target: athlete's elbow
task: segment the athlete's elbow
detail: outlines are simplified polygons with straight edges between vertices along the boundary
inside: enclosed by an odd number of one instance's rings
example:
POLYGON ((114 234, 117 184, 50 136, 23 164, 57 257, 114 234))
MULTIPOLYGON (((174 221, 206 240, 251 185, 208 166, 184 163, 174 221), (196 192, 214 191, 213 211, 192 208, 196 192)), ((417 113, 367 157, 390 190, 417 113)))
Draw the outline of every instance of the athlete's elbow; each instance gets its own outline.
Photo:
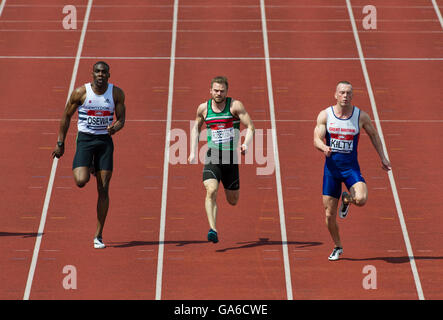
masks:
POLYGON ((251 123, 248 127, 248 129, 251 133, 253 136, 255 133, 255 126, 252 124, 251 123))
POLYGON ((313 146, 317 149, 321 151, 322 151, 321 146, 316 138, 314 138, 313 142, 313 146))

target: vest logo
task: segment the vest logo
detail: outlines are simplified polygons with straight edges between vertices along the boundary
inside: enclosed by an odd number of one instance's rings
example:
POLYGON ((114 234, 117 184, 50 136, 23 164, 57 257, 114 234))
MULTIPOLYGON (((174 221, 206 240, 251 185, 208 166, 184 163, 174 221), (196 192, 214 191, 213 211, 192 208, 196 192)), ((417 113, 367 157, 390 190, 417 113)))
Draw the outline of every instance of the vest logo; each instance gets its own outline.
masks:
POLYGON ((106 97, 105 103, 110 103, 110 100, 107 98, 106 97))

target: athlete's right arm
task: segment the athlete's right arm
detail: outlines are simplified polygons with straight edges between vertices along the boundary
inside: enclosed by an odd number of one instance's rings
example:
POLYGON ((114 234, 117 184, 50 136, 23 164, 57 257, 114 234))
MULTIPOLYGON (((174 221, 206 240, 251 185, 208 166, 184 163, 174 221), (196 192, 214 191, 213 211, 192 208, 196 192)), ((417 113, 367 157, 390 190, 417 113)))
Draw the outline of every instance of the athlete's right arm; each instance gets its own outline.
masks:
POLYGON ((188 162, 191 163, 195 163, 195 161, 197 157, 197 149, 201 127, 203 125, 205 118, 206 103, 201 103, 197 109, 197 113, 195 121, 193 126, 191 129, 191 137, 190 154, 188 158, 188 162))
POLYGON ((314 130, 314 145, 317 149, 321 151, 328 157, 331 155, 331 147, 327 146, 324 141, 326 134, 326 129, 327 115, 325 111, 324 110, 319 113, 319 114, 317 118, 317 122, 316 126, 314 130))
POLYGON ((55 157, 60 158, 64 153, 64 144, 68 129, 69 129, 71 119, 73 115, 77 109, 83 102, 84 97, 86 93, 86 88, 83 86, 76 89, 72 92, 68 101, 66 105, 61 119, 60 124, 57 142, 61 142, 63 146, 56 145, 56 147, 52 153, 53 158, 55 157))

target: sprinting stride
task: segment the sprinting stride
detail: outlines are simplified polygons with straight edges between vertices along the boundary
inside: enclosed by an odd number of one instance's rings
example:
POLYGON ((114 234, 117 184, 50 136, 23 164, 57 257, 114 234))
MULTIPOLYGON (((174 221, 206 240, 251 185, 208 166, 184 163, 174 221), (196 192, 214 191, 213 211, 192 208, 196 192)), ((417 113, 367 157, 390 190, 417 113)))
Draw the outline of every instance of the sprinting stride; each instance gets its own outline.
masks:
POLYGON ((236 205, 239 199, 239 170, 237 156, 237 146, 239 138, 239 128, 242 123, 247 129, 245 139, 240 149, 243 156, 246 152, 249 144, 252 141, 255 129, 252 121, 243 104, 238 100, 233 99, 227 96, 228 90, 228 82, 226 77, 214 77, 211 82, 210 89, 211 99, 199 105, 197 109, 197 113, 195 123, 191 131, 191 146, 190 155, 188 159, 189 163, 194 163, 197 156, 197 149, 200 132, 202 126, 205 122, 207 126, 208 151, 206 155, 205 164, 203 170, 203 183, 206 189, 205 208, 210 228, 207 239, 215 244, 219 241, 218 232, 216 225, 217 209, 217 205, 216 200, 220 182, 222 182, 225 190, 226 199, 230 205, 236 205))
POLYGON ((340 196, 342 200, 338 211, 341 218, 346 218, 351 204, 361 207, 365 205, 368 197, 368 188, 360 170, 357 155, 357 150, 361 128, 365 130, 380 158, 382 168, 387 171, 391 170, 391 165, 384 153, 380 138, 367 113, 352 105, 353 92, 351 83, 347 81, 340 81, 337 85, 335 93, 336 104, 323 110, 318 114, 316 126, 314 130, 314 146, 325 155, 325 160, 323 180, 323 203, 326 214, 326 224, 335 246, 329 257, 331 261, 338 260, 343 251, 336 217, 340 196), (346 186, 349 192, 342 192, 342 182, 346 186))
POLYGON ((105 248, 102 236, 103 230, 109 207, 109 185, 113 170, 113 156, 114 146, 111 136, 123 128, 125 123, 125 95, 121 89, 107 82, 110 76, 109 65, 101 60, 93 65, 92 75, 93 81, 74 90, 70 96, 61 119, 56 148, 52 153, 53 157, 60 158, 65 152, 65 140, 72 116, 78 109, 78 131, 76 141, 76 150, 73 162, 73 174, 76 185, 82 189, 89 181, 91 172, 96 176, 98 197, 97 204, 97 226, 93 241, 94 248, 99 249, 105 248), (113 124, 114 114, 116 119, 113 124))

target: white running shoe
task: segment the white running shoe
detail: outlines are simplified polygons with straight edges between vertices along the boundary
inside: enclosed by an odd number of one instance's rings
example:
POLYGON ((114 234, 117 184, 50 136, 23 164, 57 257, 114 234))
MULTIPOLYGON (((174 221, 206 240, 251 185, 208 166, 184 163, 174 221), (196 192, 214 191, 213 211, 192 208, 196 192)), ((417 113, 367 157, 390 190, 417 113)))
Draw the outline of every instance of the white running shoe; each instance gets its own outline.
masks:
POLYGON ((339 214, 340 218, 344 218, 343 219, 347 217, 350 205, 350 203, 346 204, 344 202, 344 198, 349 196, 350 195, 346 192, 343 192, 341 197, 342 199, 339 211, 339 214))
POLYGON ((339 256, 343 253, 343 248, 339 247, 334 247, 333 251, 332 252, 328 258, 330 261, 334 261, 339 260, 339 256))
POLYGON ((106 247, 104 243, 103 242, 102 238, 96 238, 98 237, 94 238, 94 248, 97 249, 102 249, 106 247))

